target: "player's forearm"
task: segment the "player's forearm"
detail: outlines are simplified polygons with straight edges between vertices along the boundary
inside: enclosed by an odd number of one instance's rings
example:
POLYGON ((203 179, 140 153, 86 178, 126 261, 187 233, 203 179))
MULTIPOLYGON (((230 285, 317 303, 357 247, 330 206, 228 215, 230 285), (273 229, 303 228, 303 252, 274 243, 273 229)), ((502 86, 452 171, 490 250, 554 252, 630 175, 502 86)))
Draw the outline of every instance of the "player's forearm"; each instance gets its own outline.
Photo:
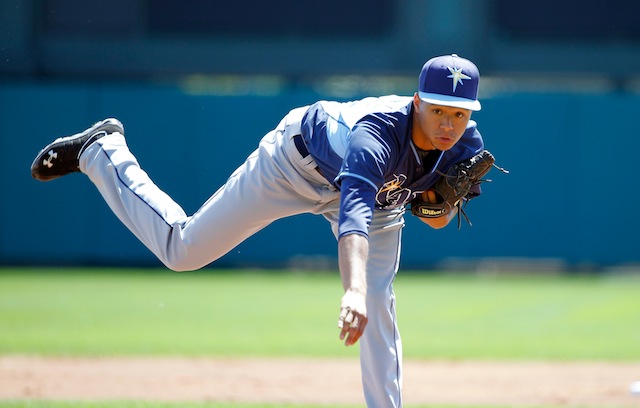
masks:
POLYGON ((350 290, 365 293, 367 288, 366 281, 366 266, 369 247, 369 243, 367 237, 357 234, 349 234, 340 238, 338 245, 338 250, 339 266, 343 287, 345 291, 350 290))
POLYGON ((367 237, 352 233, 341 237, 338 244, 339 268, 345 293, 341 300, 340 315, 338 323, 340 330, 340 338, 347 347, 355 344, 362 335, 368 322, 366 302, 367 291, 366 276, 366 267, 369 243, 367 237))

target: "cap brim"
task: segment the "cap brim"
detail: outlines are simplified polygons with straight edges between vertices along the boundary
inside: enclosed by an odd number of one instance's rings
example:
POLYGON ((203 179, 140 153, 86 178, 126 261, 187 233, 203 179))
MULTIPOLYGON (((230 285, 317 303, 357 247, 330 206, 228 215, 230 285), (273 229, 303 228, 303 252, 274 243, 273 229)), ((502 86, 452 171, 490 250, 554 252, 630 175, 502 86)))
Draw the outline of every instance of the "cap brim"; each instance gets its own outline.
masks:
POLYGON ((477 100, 472 100, 464 98, 438 94, 431 93, 419 92, 420 99, 426 102, 439 105, 456 107, 470 110, 477 111, 481 110, 481 103, 477 100))

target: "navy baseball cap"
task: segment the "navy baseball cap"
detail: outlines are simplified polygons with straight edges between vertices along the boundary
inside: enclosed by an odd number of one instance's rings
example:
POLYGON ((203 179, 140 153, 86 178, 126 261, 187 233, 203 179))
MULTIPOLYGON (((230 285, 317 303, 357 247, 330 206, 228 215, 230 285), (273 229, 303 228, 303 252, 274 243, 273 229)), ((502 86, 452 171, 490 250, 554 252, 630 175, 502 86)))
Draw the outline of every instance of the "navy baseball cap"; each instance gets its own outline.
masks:
POLYGON ((455 54, 432 58, 425 63, 419 77, 419 96, 421 100, 433 104, 456 107, 477 111, 481 110, 481 105, 477 98, 479 82, 479 71, 474 63, 455 54))

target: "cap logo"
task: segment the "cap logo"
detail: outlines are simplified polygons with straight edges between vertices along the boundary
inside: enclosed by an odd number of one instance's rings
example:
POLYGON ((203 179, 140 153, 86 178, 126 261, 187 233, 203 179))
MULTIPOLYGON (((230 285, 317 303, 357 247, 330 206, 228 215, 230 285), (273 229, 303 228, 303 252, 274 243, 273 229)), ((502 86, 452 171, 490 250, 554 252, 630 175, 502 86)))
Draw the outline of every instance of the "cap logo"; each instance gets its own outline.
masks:
POLYGON ((455 93, 458 83, 462 85, 464 85, 462 81, 463 79, 467 80, 472 78, 462 73, 462 68, 452 68, 448 66, 447 67, 450 72, 452 74, 446 77, 452 79, 453 91, 453 93, 455 93))

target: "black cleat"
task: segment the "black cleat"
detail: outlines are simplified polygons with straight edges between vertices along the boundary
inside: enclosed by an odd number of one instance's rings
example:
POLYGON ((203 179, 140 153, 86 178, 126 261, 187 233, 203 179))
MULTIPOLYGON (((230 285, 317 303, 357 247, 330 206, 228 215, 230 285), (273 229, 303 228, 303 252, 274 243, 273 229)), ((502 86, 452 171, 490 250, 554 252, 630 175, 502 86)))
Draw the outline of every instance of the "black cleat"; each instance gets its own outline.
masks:
POLYGON ((124 129, 122 123, 114 118, 108 118, 95 124, 91 127, 80 133, 71 136, 58 138, 41 150, 34 160, 31 166, 31 171, 32 177, 40 181, 49 181, 63 176, 73 172, 79 172, 79 157, 90 144, 102 137, 112 133, 119 133, 124 134, 124 129))

